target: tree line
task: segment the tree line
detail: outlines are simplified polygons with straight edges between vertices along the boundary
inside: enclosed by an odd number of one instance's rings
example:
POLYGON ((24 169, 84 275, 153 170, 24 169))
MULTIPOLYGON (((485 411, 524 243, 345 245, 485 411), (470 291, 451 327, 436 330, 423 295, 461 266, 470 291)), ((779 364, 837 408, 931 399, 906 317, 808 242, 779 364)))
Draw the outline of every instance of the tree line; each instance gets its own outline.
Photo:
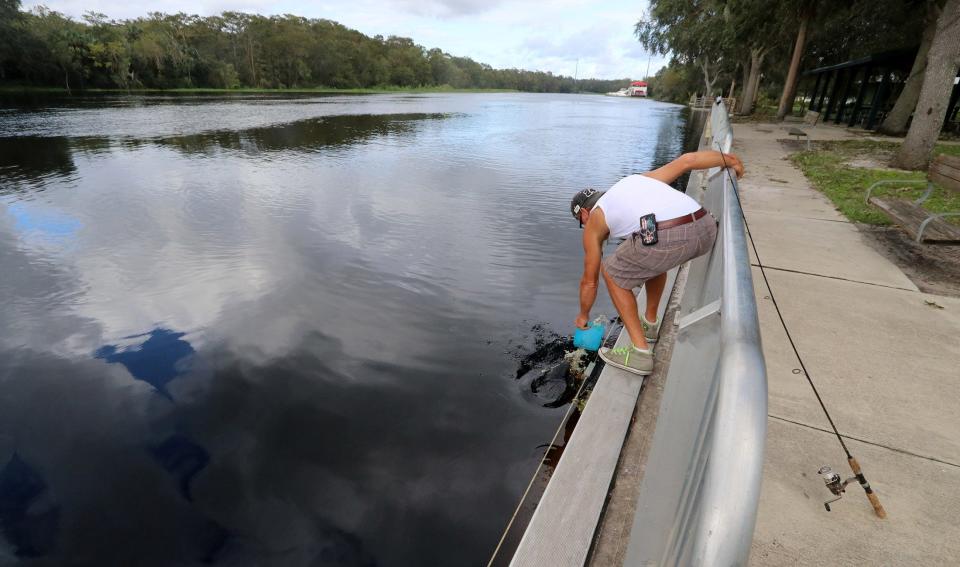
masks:
POLYGON ((694 93, 717 94, 721 91, 740 100, 740 114, 752 114, 758 101, 776 104, 778 120, 792 112, 801 67, 814 68, 896 49, 917 49, 914 64, 895 103, 879 128, 882 133, 908 136, 894 160, 894 166, 923 170, 930 161, 960 62, 960 0, 852 0, 846 3, 827 0, 798 0, 790 3, 777 0, 651 0, 648 11, 635 27, 636 38, 649 50, 672 56, 671 63, 650 80, 655 96, 680 103, 694 93))
POLYGON ((629 80, 576 79, 547 72, 494 68, 466 57, 453 56, 437 48, 427 49, 404 37, 370 37, 332 21, 287 15, 267 16, 234 12, 207 17, 193 15, 153 13, 132 20, 114 20, 90 11, 79 21, 42 7, 22 12, 20 0, 0 0, 0 84, 56 86, 69 90, 93 88, 137 89, 206 88, 351 88, 448 86, 459 89, 507 89, 532 92, 607 92, 629 85, 629 80))

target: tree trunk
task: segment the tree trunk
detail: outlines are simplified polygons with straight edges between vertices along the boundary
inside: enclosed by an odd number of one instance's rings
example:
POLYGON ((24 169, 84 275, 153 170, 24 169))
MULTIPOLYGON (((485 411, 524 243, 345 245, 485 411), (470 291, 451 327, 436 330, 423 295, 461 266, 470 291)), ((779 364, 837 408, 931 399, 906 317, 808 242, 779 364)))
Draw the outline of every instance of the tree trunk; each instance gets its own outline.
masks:
POLYGON ((256 68, 254 60, 253 47, 252 40, 248 37, 248 54, 249 58, 252 81, 252 85, 254 88, 259 87, 256 74, 256 68))
POLYGON ((71 91, 69 83, 69 70, 66 68, 64 68, 64 77, 66 90, 68 94, 72 94, 71 91))
POLYGON ((925 169, 931 159, 934 147, 943 123, 957 71, 960 66, 960 0, 948 0, 937 19, 937 28, 928 55, 928 61, 918 102, 913 119, 905 140, 892 161, 893 166, 907 169, 925 169))
POLYGON ((777 120, 783 120, 788 113, 792 114, 800 62, 805 45, 808 25, 811 15, 809 11, 805 11, 802 16, 787 76, 785 82, 783 92, 780 101, 777 116, 777 120))
POLYGON ((749 77, 745 86, 740 114, 743 115, 748 115, 753 112, 759 83, 760 70, 765 54, 764 50, 757 48, 751 48, 751 57, 749 77))
POLYGON ((751 88, 756 66, 753 59, 753 51, 751 51, 751 56, 746 66, 744 67, 745 73, 743 85, 743 91, 741 97, 739 115, 748 115, 752 113, 753 109, 753 94, 751 88))
POLYGON ((746 93, 746 89, 749 83, 749 72, 751 64, 751 60, 748 58, 740 64, 741 70, 741 92, 739 100, 735 104, 735 109, 738 114, 742 114, 742 108, 744 97, 746 93))
POLYGON ((935 1, 929 0, 926 15, 927 21, 919 49, 914 61, 909 75, 899 96, 893 108, 878 128, 878 132, 889 135, 899 136, 905 134, 910 116, 916 107, 923 81, 930 47, 937 28, 937 22, 940 9, 935 1))
POLYGON ((766 54, 768 50, 763 50, 759 56, 758 65, 758 70, 756 75, 754 79, 754 84, 752 90, 752 102, 755 107, 758 98, 759 92, 759 85, 761 80, 762 74, 761 68, 766 54))
POLYGON ((745 89, 749 83, 749 75, 751 64, 751 59, 747 57, 746 61, 741 63, 741 88, 744 89, 744 93, 741 93, 741 99, 745 93, 745 89))
POLYGON ((705 57, 701 61, 701 68, 704 74, 704 79, 706 90, 705 95, 708 99, 712 99, 712 92, 713 86, 717 78, 715 75, 712 80, 710 77, 710 67, 708 62, 705 57))

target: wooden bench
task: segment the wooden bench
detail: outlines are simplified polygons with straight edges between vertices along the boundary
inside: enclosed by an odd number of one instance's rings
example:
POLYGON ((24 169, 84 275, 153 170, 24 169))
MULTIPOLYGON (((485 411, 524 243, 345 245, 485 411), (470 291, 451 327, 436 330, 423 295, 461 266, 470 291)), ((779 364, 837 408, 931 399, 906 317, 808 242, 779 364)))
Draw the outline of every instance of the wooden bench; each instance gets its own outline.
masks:
POLYGON ((960 194, 960 157, 940 155, 930 164, 926 180, 887 180, 876 182, 869 187, 866 194, 866 202, 874 204, 883 210, 919 243, 960 244, 960 227, 943 220, 946 217, 960 216, 960 212, 932 213, 922 208, 921 204, 930 197, 934 190, 934 183, 951 192, 960 194), (871 194, 876 187, 883 185, 901 185, 926 183, 926 190, 920 198, 912 202, 905 199, 889 199, 871 198, 871 194))
POLYGON ((811 148, 809 135, 804 131, 798 128, 794 127, 787 128, 787 133, 791 136, 795 136, 798 142, 802 137, 806 139, 806 148, 808 152, 811 148))

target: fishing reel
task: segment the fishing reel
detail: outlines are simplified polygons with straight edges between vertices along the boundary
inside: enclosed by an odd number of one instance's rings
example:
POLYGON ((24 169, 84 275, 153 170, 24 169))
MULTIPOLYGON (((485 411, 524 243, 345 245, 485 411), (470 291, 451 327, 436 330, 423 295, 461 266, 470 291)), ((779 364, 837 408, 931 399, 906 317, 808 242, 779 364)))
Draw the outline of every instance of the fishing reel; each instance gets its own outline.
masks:
POLYGON ((830 466, 822 466, 818 472, 824 481, 826 486, 835 497, 824 502, 824 506, 827 511, 831 511, 830 504, 841 499, 845 491, 846 486, 852 481, 858 480, 857 477, 851 477, 843 481, 840 475, 832 470, 830 466))

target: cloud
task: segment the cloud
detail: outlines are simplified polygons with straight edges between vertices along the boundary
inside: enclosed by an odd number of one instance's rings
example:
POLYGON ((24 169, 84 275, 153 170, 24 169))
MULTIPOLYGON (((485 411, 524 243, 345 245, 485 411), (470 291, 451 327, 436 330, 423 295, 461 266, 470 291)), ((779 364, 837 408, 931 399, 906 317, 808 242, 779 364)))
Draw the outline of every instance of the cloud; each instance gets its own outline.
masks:
POLYGON ((423 16, 442 18, 460 17, 478 14, 492 10, 500 4, 502 0, 394 0, 394 3, 407 13, 423 16))
POLYGON ((549 36, 538 36, 525 41, 523 45, 538 57, 578 58, 589 58, 609 56, 613 39, 609 33, 609 27, 603 24, 596 24, 563 37, 549 36))
POLYGON ((520 47, 526 55, 526 67, 532 69, 549 69, 559 74, 576 75, 581 78, 604 78, 608 79, 639 78, 645 75, 648 70, 652 74, 664 64, 664 58, 650 55, 632 34, 632 26, 623 24, 623 17, 611 16, 599 21, 594 21, 589 25, 574 29, 565 34, 539 34, 524 39, 520 47))

